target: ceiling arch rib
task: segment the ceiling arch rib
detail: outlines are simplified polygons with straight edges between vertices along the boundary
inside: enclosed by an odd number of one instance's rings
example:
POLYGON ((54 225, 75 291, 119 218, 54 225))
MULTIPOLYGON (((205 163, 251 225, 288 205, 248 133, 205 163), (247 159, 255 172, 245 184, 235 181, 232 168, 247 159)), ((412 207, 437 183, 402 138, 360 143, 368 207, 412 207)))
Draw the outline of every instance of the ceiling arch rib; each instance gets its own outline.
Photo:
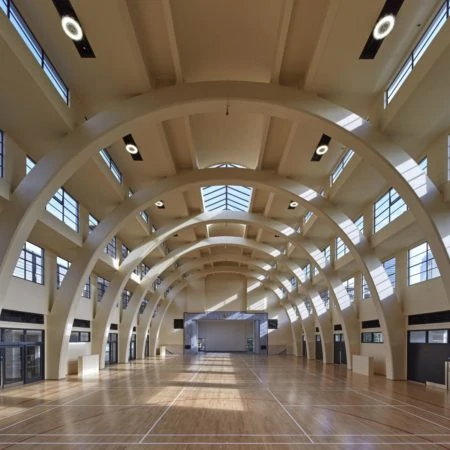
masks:
MULTIPOLYGON (((151 286, 153 280, 161 273, 173 264, 175 260, 183 255, 198 249, 214 246, 230 245, 239 247, 246 246, 267 254, 270 258, 274 252, 278 250, 268 245, 255 242, 247 239, 232 237, 218 237, 207 239, 175 250, 168 255, 159 263, 151 268, 149 272, 141 283, 134 292, 122 317, 121 327, 125 330, 130 330, 137 316, 141 302, 147 291, 151 286)), ((104 361, 104 351, 107 335, 106 329, 108 330, 112 319, 111 312, 113 309, 110 304, 109 314, 104 313, 96 319, 93 325, 93 335, 92 350, 101 355, 101 364, 103 367, 104 361)), ((319 311, 323 311, 323 314, 317 316, 320 330, 325 342, 330 342, 330 336, 328 311, 323 306, 323 301, 316 291, 312 287, 308 290, 307 294, 311 299, 315 309, 319 311)), ((130 333, 126 332, 122 334, 124 341, 120 348, 128 348, 129 343, 130 333)), ((103 306, 104 302, 101 302, 99 307, 103 306)), ((297 271, 301 270, 298 266, 297 271)), ((328 356, 329 361, 332 358, 328 356)), ((284 276, 276 274, 280 277, 284 276)))
MULTIPOLYGON (((399 304, 383 266, 372 250, 370 245, 352 221, 322 196, 293 180, 278 176, 270 172, 259 172, 242 169, 205 169, 205 170, 190 172, 167 178, 135 193, 133 197, 128 199, 119 206, 93 230, 86 240, 77 260, 72 263, 70 274, 65 280, 57 295, 66 298, 72 296, 75 303, 84 280, 92 269, 96 259, 108 241, 120 228, 126 218, 137 213, 165 193, 205 184, 222 184, 230 181, 259 187, 266 190, 271 190, 283 195, 296 198, 324 220, 337 236, 342 238, 354 256, 372 291, 378 315, 386 331, 386 342, 390 341, 390 334, 394 334, 393 339, 403 342, 403 334, 398 326, 401 315, 399 304)), ((57 301, 54 308, 63 310, 63 317, 68 317, 76 312, 76 305, 57 301)), ((54 318, 60 316, 56 311, 54 318)), ((388 363, 388 372, 391 370, 388 363)))
POLYGON ((287 88, 255 83, 222 83, 218 82, 177 86, 128 100, 116 109, 99 115, 91 119, 58 143, 54 150, 47 154, 30 174, 21 183, 12 196, 12 202, 6 206, 8 220, 0 223, 0 228, 5 239, 0 246, 0 257, 3 263, 0 278, 1 284, 6 286, 21 247, 29 233, 37 215, 51 196, 68 178, 76 169, 101 147, 118 139, 137 122, 144 120, 158 121, 186 113, 206 112, 223 110, 224 100, 232 98, 233 109, 267 113, 292 120, 302 120, 324 131, 359 153, 380 172, 405 200, 419 223, 424 230, 438 264, 446 289, 450 293, 450 268, 447 249, 450 238, 448 215, 444 203, 435 187, 406 153, 383 137, 371 124, 365 123, 351 133, 341 127, 337 122, 350 113, 344 109, 325 100, 287 88))
POLYGON ((8 220, 0 221, 0 230, 5 238, 0 244, 0 260, 2 264, 0 274, 0 284, 6 287, 21 248, 44 205, 57 189, 86 161, 101 148, 129 133, 134 124, 146 120, 157 122, 186 114, 223 111, 224 104, 232 103, 236 111, 261 112, 295 121, 302 120, 325 132, 360 154, 399 192, 424 230, 443 278, 448 298, 450 298, 450 266, 449 262, 450 230, 449 213, 437 189, 409 155, 378 132, 372 124, 361 121, 362 125, 349 131, 339 124, 342 119, 351 115, 349 111, 337 105, 304 92, 269 84, 242 82, 211 82, 180 85, 129 99, 111 110, 94 116, 55 145, 55 149, 46 155, 19 185, 4 211, 8 220))

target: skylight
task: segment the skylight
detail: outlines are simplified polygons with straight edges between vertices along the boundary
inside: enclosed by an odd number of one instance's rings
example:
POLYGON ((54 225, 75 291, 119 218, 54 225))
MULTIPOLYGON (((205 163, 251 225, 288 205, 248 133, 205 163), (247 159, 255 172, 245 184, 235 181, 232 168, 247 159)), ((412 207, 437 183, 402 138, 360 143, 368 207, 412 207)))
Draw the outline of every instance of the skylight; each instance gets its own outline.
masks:
MULTIPOLYGON (((253 192, 253 188, 247 186, 235 185, 216 185, 212 186, 206 186, 201 188, 201 192, 203 203, 204 211, 208 212, 225 210, 234 211, 248 212, 250 208, 250 204, 253 192)), ((211 168, 243 168, 243 166, 229 163, 224 163, 211 166, 211 168)))

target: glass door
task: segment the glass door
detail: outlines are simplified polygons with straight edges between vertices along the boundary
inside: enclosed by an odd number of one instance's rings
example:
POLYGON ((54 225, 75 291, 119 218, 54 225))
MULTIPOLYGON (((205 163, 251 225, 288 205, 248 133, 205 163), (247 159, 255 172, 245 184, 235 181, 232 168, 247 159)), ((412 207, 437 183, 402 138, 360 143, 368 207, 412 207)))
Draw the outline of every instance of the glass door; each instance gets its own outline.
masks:
POLYGON ((25 368, 26 382, 29 382, 39 380, 43 378, 43 368, 42 347, 39 343, 35 345, 29 345, 25 346, 25 368))
POLYGON ((5 346, 0 349, 2 354, 1 358, 2 364, 2 386, 4 386, 15 383, 24 383, 23 352, 23 347, 19 346, 5 346))

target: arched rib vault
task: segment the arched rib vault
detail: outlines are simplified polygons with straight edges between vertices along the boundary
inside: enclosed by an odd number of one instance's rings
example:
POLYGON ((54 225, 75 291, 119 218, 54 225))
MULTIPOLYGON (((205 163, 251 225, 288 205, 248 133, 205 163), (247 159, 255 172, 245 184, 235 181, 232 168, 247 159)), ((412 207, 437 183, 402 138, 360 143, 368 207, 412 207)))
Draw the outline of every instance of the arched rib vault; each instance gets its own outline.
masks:
MULTIPOLYGON (((39 214, 55 191, 100 148, 105 147, 133 130, 134 125, 143 122, 158 122, 187 114, 223 112, 226 104, 235 112, 268 114, 297 122, 301 121, 320 131, 326 133, 354 150, 374 167, 402 196, 422 229, 431 247, 441 274, 448 298, 450 298, 450 268, 448 252, 450 237, 449 211, 436 188, 409 155, 382 135, 369 122, 350 132, 339 126, 336 122, 351 113, 330 102, 306 93, 272 84, 236 82, 203 83, 182 84, 129 99, 111 110, 99 114, 86 122, 57 143, 54 147, 21 182, 3 211, 0 227, 2 238, 0 245, 0 285, 6 290, 21 248, 28 236, 39 214)), ((403 362, 399 368, 387 367, 388 378, 402 378, 404 373, 403 362)), ((392 310, 388 316, 399 324, 401 319, 399 311, 392 310)), ((401 352, 400 336, 396 336, 393 350, 401 352)), ((368 274, 364 273, 373 292, 377 292, 368 274)), ((369 270, 378 275, 379 268, 369 265, 369 270)), ((399 354, 394 361, 403 359, 399 354)), ((345 228, 346 222, 339 224, 345 228)))
MULTIPOLYGON (((146 209, 154 200, 169 192, 180 191, 197 186, 229 183, 255 186, 262 189, 270 190, 290 198, 294 197, 308 209, 313 211, 325 221, 335 234, 341 237, 352 253, 371 289, 380 322, 386 333, 385 338, 386 342, 391 342, 392 346, 387 348, 388 355, 386 367, 387 377, 404 378, 404 329, 398 325, 403 322, 400 306, 383 266, 372 250, 370 245, 351 220, 341 212, 330 202, 297 181, 278 176, 269 172, 258 172, 245 169, 208 169, 199 171, 193 171, 167 178, 139 191, 121 204, 92 231, 79 251, 77 259, 73 261, 69 274, 58 292, 48 324, 55 336, 55 342, 60 340, 64 349, 68 336, 66 330, 60 329, 64 317, 73 317, 76 310, 76 299, 84 281, 92 270, 96 260, 111 237, 116 234, 128 217, 135 215, 141 210, 146 209), (395 348, 396 358, 388 353, 395 348)), ((57 372, 50 364, 48 372, 60 377, 64 370, 60 367, 57 372)))

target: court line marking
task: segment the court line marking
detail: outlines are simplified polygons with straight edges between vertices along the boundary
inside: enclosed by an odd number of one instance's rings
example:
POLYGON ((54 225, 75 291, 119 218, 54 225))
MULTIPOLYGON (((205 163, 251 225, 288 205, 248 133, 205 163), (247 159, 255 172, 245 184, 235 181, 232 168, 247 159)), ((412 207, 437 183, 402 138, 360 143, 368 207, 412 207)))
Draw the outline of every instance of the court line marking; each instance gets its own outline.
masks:
MULTIPOLYGON (((183 393, 185 389, 185 387, 183 387, 178 394, 166 408, 162 413, 159 418, 158 418, 147 432, 141 439, 138 443, 141 444, 157 425, 168 412, 178 399, 183 393)), ((200 372, 200 371, 202 367, 201 365, 198 370, 193 376, 189 382, 193 382, 194 380, 200 372)))
POLYGON ((90 392, 83 395, 64 404, 58 405, 44 411, 31 416, 21 420, 11 425, 5 426, 7 427, 0 428, 0 432, 6 429, 11 428, 22 423, 51 411, 61 407, 70 405, 73 401, 77 400, 93 393, 94 392, 90 392))
MULTIPOLYGON (((385 402, 382 402, 386 405, 388 405, 399 411, 403 412, 402 413, 410 415, 419 419, 426 422, 430 423, 434 425, 445 429, 450 430, 450 427, 448 427, 444 425, 439 424, 433 421, 420 416, 409 411, 405 411, 399 408, 399 405, 390 405, 385 402)), ((368 395, 360 393, 357 390, 349 389, 357 393, 359 393, 359 395, 364 396, 373 400, 373 398, 368 395)))
POLYGON ((324 446, 337 445, 354 446, 369 445, 386 446, 405 445, 426 447, 426 446, 449 445, 450 441, 422 442, 337 442, 318 443, 304 442, 201 442, 143 442, 145 443, 121 441, 116 442, 112 441, 106 442, 84 441, 49 442, 19 441, 13 441, 9 442, 3 441, 0 445, 32 445, 36 446, 73 445, 85 445, 108 446, 114 445, 139 446, 172 446, 181 445, 185 446, 196 445, 207 445, 211 446, 216 445, 237 445, 241 446, 250 445, 281 445, 318 446, 316 445, 324 446))
MULTIPOLYGON (((401 403, 403 405, 395 405, 398 406, 404 406, 415 408, 419 410, 423 411, 429 414, 446 419, 446 420, 450 420, 450 417, 447 417, 441 414, 433 412, 421 407, 414 405, 411 404, 401 400, 393 399, 385 395, 374 392, 373 395, 377 395, 381 397, 401 403)), ((435 407, 439 408, 439 405, 432 405, 435 407)), ((366 392, 371 392, 369 391, 368 391, 366 392)))
POLYGON ((308 439, 311 443, 315 443, 313 441, 303 428, 286 408, 275 395, 267 385, 265 385, 263 381, 257 374, 247 363, 243 358, 242 360, 244 364, 250 372, 254 375, 261 385, 263 385, 283 410, 304 434, 308 439))

